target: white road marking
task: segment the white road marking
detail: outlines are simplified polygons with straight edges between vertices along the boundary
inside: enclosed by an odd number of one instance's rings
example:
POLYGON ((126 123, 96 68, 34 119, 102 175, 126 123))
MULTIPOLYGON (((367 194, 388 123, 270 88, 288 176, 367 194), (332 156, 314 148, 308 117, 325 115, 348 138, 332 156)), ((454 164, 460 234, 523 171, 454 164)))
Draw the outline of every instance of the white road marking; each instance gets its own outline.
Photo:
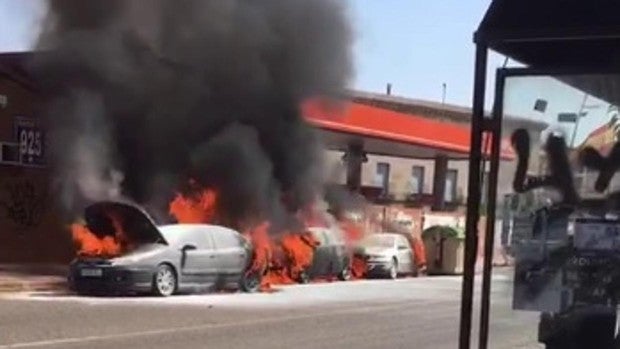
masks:
POLYGON ((27 342, 22 342, 5 345, 0 345, 0 349, 45 347, 47 346, 77 344, 81 343, 138 337, 205 330, 232 327, 257 325, 262 324, 284 322, 294 320, 300 320, 333 315, 337 315, 361 313, 373 313, 377 311, 401 308, 407 304, 399 301, 399 303, 383 305, 358 307, 318 313, 300 315, 269 318, 263 318, 245 321, 231 323, 213 324, 209 324, 161 329, 96 336, 73 337, 27 342))

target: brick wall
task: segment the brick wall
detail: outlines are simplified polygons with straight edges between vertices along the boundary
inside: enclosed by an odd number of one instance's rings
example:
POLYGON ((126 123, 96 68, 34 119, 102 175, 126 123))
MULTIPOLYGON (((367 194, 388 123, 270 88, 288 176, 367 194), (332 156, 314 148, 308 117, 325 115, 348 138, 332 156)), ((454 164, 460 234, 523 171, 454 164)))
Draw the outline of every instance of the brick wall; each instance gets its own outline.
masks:
MULTIPOLYGON (((48 187, 49 179, 49 170, 45 167, 24 166, 23 164, 0 164, 0 263, 31 262, 66 262, 73 256, 73 249, 68 230, 63 226, 55 207, 48 187)), ((0 141, 13 150, 19 152, 19 142, 15 129, 20 121, 36 122, 36 94, 24 86, 0 74, 0 95, 5 102, 0 107, 0 141)), ((14 157, 6 155, 5 160, 14 157)), ((44 147, 44 142, 40 145, 44 147)))

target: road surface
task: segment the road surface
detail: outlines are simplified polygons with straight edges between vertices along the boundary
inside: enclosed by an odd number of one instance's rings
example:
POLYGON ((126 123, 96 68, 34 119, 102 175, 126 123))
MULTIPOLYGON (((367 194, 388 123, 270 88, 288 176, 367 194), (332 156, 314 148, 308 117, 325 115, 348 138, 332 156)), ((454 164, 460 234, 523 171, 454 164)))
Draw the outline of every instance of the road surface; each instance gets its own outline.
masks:
MULTIPOLYGON (((68 295, 22 294, 3 296, 0 300, 0 348, 175 348, 356 348, 414 348, 453 349, 457 347, 461 279, 457 277, 425 277, 396 280, 369 280, 288 286, 273 294, 215 294, 171 297, 166 299, 141 297, 107 298, 80 297, 68 295)), ((537 314, 510 311, 510 281, 507 273, 494 276, 490 348, 541 348, 536 343, 537 314)))

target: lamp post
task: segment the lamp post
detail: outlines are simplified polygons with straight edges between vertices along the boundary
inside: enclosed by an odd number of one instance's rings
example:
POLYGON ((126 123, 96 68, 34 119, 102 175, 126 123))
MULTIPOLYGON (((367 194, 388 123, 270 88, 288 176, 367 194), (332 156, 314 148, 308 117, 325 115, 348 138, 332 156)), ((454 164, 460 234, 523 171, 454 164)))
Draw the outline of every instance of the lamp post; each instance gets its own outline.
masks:
POLYGON ((575 127, 573 128, 573 132, 571 138, 571 140, 570 145, 572 149, 575 145, 576 137, 580 121, 581 118, 586 116, 588 114, 588 110, 591 110, 600 108, 602 106, 599 104, 587 105, 586 102, 588 98, 588 94, 584 94, 584 98, 578 113, 578 117, 575 123, 575 127))

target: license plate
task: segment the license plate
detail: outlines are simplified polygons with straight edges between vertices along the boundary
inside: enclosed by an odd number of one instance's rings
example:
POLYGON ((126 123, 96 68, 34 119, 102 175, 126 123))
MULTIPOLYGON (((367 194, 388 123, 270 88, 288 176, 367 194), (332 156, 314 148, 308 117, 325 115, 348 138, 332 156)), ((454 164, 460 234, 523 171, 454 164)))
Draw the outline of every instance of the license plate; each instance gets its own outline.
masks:
POLYGON ((102 269, 81 269, 80 274, 85 277, 101 277, 102 275, 102 269))

